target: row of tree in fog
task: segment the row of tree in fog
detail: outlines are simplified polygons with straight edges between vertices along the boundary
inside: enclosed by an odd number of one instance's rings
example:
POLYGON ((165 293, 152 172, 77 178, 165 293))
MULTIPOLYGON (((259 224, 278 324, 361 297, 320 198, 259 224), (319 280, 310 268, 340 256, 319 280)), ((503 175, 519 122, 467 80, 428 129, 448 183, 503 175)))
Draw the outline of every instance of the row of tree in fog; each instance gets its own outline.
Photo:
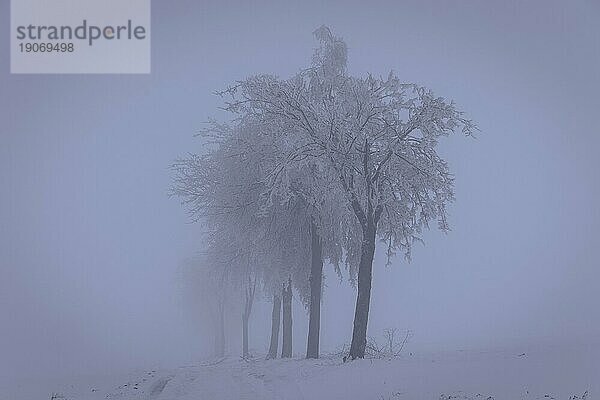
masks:
POLYGON ((190 155, 175 162, 174 194, 180 196, 194 219, 203 224, 205 235, 201 261, 217 315, 219 330, 215 344, 218 353, 224 354, 224 304, 227 294, 240 293, 243 299, 243 354, 248 357, 248 325, 257 288, 273 301, 272 334, 268 357, 277 357, 280 322, 283 328, 282 358, 292 355, 292 292, 296 293, 308 310, 309 322, 306 358, 319 357, 320 313, 324 265, 331 265, 340 276, 345 272, 357 290, 357 294, 349 358, 363 358, 365 353, 374 255, 378 238, 389 260, 399 251, 409 260, 413 243, 420 240, 422 230, 434 221, 442 231, 447 231, 446 207, 453 199, 453 176, 436 150, 439 138, 457 132, 470 136, 477 127, 450 102, 417 85, 402 83, 393 72, 384 78, 351 76, 347 70, 347 47, 342 39, 333 35, 326 26, 314 31, 318 44, 310 65, 288 79, 265 74, 252 76, 231 86, 219 93, 232 117, 229 123, 212 122, 201 132, 206 144, 203 153, 190 155))

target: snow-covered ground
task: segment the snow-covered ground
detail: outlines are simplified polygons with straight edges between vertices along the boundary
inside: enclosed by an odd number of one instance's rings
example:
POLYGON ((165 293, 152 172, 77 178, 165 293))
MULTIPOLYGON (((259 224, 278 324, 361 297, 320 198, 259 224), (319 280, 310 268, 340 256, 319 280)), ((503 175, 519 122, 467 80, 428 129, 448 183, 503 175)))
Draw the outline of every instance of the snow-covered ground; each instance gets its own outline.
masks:
POLYGON ((144 399, 167 400, 272 399, 441 399, 505 399, 509 400, 558 399, 596 399, 600 390, 600 353, 596 346, 548 347, 542 348, 480 351, 472 350, 409 354, 393 359, 369 359, 343 363, 339 356, 327 356, 317 360, 290 359, 265 361, 261 356, 250 360, 229 358, 171 369, 139 371, 124 375, 83 378, 60 382, 24 381, 17 383, 13 382, 0 390, 0 399, 21 400, 47 399, 66 400, 113 400, 144 399))

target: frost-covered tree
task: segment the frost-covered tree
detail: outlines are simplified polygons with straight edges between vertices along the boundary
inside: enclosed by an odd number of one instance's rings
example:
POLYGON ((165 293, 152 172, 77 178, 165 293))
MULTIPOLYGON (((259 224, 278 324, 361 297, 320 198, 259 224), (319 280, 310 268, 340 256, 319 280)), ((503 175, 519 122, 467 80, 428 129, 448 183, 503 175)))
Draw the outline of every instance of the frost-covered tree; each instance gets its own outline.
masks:
POLYGON ((187 205, 193 218, 202 221, 206 229, 205 250, 207 258, 229 283, 238 290, 242 298, 242 329, 243 357, 249 357, 248 326, 254 300, 257 281, 260 274, 260 249, 256 246, 257 237, 250 232, 252 226, 258 223, 256 190, 250 190, 254 182, 252 178, 255 171, 242 160, 238 159, 234 152, 238 150, 231 140, 222 142, 218 148, 203 155, 191 155, 187 158, 177 161, 174 166, 176 173, 173 193, 180 196, 187 205))
POLYGON ((314 180, 310 189, 314 198, 342 200, 342 210, 338 210, 346 235, 343 243, 347 256, 345 261, 352 272, 357 274, 358 289, 350 354, 351 359, 364 357, 371 289, 372 268, 377 236, 386 243, 388 258, 400 249, 409 258, 412 245, 430 221, 436 221, 441 231, 447 231, 446 207, 453 199, 453 178, 446 163, 436 152, 438 139, 457 131, 470 136, 477 127, 456 108, 453 102, 435 96, 430 90, 414 84, 404 83, 393 73, 382 79, 373 76, 355 77, 347 73, 347 45, 325 26, 314 32, 320 44, 315 52, 311 66, 288 79, 282 79, 269 75, 258 75, 239 82, 223 93, 231 96, 225 108, 244 120, 251 121, 260 127, 256 134, 267 136, 278 151, 276 166, 268 174, 271 180, 268 186, 290 193, 292 177, 300 171, 317 171, 320 175, 336 179, 314 180), (345 218, 348 212, 353 216, 352 220, 345 218))
POLYGON ((208 233, 208 245, 212 260, 224 270, 229 280, 235 283, 244 296, 243 329, 244 356, 247 356, 247 340, 248 322, 257 283, 261 285, 265 293, 274 299, 273 324, 270 357, 276 356, 279 321, 277 308, 278 298, 283 298, 285 354, 291 355, 291 326, 291 320, 292 281, 301 299, 306 299, 308 273, 306 271, 310 263, 308 242, 309 234, 305 205, 300 204, 297 197, 289 196, 282 197, 269 192, 265 171, 273 171, 273 155, 278 152, 268 144, 256 141, 260 136, 255 135, 257 126, 249 121, 241 121, 233 127, 213 123, 204 135, 216 142, 216 148, 203 155, 191 155, 175 163, 176 174, 173 193, 182 197, 194 218, 202 221, 208 233))
MULTIPOLYGON (((242 312, 241 318, 242 322, 242 357, 249 357, 249 322, 255 299, 256 287, 258 272, 256 264, 252 262, 252 257, 243 251, 242 247, 236 245, 237 238, 228 227, 220 227, 220 229, 210 232, 205 250, 201 255, 213 278, 206 281, 203 286, 207 291, 207 296, 212 296, 216 299, 224 298, 226 292, 238 294, 242 312), (213 287, 207 287, 212 283, 213 287)), ((231 293, 228 297, 234 297, 231 293)))
MULTIPOLYGON (((213 123, 205 132, 212 137, 228 137, 227 142, 231 142, 235 136, 235 154, 253 158, 259 165, 253 186, 242 189, 242 184, 237 185, 235 190, 257 190, 256 202, 261 204, 260 214, 272 216, 268 228, 269 238, 260 242, 275 244, 268 253, 277 259, 277 247, 290 248, 302 248, 308 252, 297 251, 291 258, 288 254, 283 264, 277 266, 287 265, 288 271, 299 275, 300 279, 292 279, 304 305, 309 309, 309 326, 306 358, 317 358, 319 354, 320 314, 321 298, 323 287, 323 265, 325 260, 333 264, 338 274, 343 253, 343 249, 348 237, 348 223, 347 212, 339 206, 345 202, 336 188, 339 184, 337 175, 329 168, 323 168, 322 162, 317 158, 289 153, 290 145, 296 140, 289 126, 274 124, 269 120, 241 114, 240 118, 235 119, 233 126, 213 123), (286 238, 291 227, 293 232, 299 228, 300 234, 293 237, 294 242, 281 243, 281 238, 286 238), (279 136, 281 140, 273 140, 274 136, 279 136), (274 224, 279 230, 273 228, 274 224), (291 267, 290 260, 294 263, 291 267)), ((268 276, 282 277, 280 273, 270 270, 268 276)), ((221 94, 233 93, 232 89, 221 94)), ((274 307, 278 301, 274 299, 274 307)))

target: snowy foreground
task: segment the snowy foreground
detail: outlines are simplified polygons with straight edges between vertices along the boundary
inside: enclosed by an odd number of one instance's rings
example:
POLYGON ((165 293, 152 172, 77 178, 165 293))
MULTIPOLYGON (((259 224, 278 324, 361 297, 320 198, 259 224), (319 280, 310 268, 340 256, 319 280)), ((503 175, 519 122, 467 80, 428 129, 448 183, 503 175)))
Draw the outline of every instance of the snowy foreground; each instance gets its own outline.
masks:
POLYGON ((441 399, 475 399, 479 400, 498 399, 522 400, 535 399, 596 399, 600 390, 600 363, 596 346, 574 350, 549 348, 525 353, 510 351, 459 351, 405 356, 394 359, 369 359, 343 363, 339 357, 330 356, 317 360, 282 359, 268 361, 258 358, 247 360, 229 358, 171 369, 141 371, 127 375, 92 379, 78 379, 71 382, 25 382, 0 389, 0 398, 15 400, 44 399, 66 400, 117 399, 193 400, 244 399, 441 399))

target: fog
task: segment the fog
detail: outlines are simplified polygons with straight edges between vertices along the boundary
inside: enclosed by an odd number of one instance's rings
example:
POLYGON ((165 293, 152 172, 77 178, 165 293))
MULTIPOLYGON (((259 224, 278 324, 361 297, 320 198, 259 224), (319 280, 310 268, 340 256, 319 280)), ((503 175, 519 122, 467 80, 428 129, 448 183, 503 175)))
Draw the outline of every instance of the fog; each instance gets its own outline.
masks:
MULTIPOLYGON (((179 266, 202 248, 199 225, 191 223, 179 200, 168 196, 172 175, 169 165, 179 156, 202 150, 203 141, 194 135, 209 117, 226 118, 213 92, 257 72, 289 76, 309 60, 315 43, 310 32, 325 22, 349 44, 349 70, 356 75, 385 75, 393 68, 403 80, 429 86, 436 94, 454 99, 481 127, 476 139, 457 137, 442 142, 442 152, 456 177, 456 202, 450 207, 451 232, 445 235, 434 229, 425 234, 425 244, 415 246, 411 264, 399 255, 386 267, 385 250, 376 251, 369 333, 377 336, 387 327, 412 330, 411 350, 508 346, 521 343, 572 343, 597 341, 600 335, 598 248, 599 210, 597 95, 600 90, 600 32, 596 26, 600 6, 589 0, 566 5, 559 2, 353 2, 240 2, 154 1, 152 5, 152 73, 148 75, 10 75, 8 54, 9 0, 0 1, 0 51, 0 376, 8 378, 106 372, 146 366, 181 365, 209 356, 213 338, 186 292, 179 266)), ((350 341, 356 291, 327 265, 321 331, 322 349, 329 352, 350 341)), ((260 297, 250 323, 250 347, 264 352, 268 345, 270 304, 260 297)), ((306 312, 296 299, 294 307, 294 352, 303 353, 306 345, 306 312)), ((239 352, 241 333, 228 331, 227 344, 232 354, 239 352)))

